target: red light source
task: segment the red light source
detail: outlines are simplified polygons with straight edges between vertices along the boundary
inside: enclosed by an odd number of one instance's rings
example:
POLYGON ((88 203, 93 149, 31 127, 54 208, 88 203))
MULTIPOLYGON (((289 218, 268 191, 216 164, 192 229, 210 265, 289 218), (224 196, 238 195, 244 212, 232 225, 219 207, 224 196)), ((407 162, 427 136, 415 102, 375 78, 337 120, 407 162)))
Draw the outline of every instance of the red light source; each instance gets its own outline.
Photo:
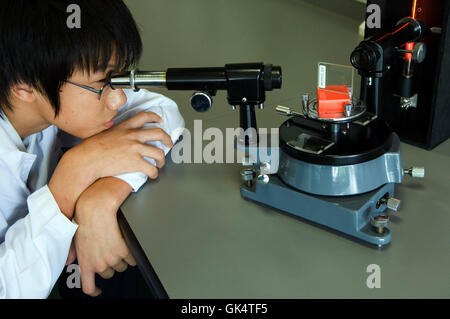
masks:
MULTIPOLYGON (((412 11, 411 15, 413 19, 415 19, 415 15, 416 11, 417 0, 414 0, 413 3, 412 11)), ((411 42, 406 44, 406 50, 412 51, 414 48, 414 43, 411 42)), ((412 58, 412 54, 410 53, 405 53, 405 57, 409 62, 412 58)))

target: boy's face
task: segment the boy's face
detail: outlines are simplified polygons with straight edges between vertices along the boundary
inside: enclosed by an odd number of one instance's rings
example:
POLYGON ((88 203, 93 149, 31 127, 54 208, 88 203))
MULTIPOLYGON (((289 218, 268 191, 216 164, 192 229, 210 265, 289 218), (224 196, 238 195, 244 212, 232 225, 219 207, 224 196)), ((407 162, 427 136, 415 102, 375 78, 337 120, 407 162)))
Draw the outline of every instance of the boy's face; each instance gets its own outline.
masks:
MULTIPOLYGON (((119 107, 126 103, 126 97, 123 91, 119 89, 113 90, 107 85, 99 101, 98 94, 66 82, 61 88, 60 99, 60 110, 58 116, 51 119, 51 123, 66 132, 77 137, 84 139, 99 133, 111 127, 113 123, 113 119, 116 115, 119 107)), ((79 70, 74 72, 68 81, 90 87, 98 90, 105 85, 105 81, 108 74, 117 68, 112 63, 105 71, 92 72, 90 73, 79 70)))

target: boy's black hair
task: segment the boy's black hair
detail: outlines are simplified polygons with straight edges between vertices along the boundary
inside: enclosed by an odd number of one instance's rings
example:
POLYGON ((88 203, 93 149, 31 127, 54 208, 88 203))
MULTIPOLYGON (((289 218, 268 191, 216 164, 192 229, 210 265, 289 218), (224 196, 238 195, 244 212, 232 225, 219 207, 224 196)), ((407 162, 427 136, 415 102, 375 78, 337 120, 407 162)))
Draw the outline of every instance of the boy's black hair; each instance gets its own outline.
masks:
POLYGON ((57 117, 60 106, 60 88, 76 69, 90 71, 105 70, 113 52, 117 57, 119 67, 127 68, 138 63, 142 50, 142 42, 135 22, 129 10, 121 0, 2 0, 0 6, 0 116, 5 107, 11 109, 10 98, 10 91, 13 85, 22 82, 31 86, 46 96, 54 109, 57 117), (69 19, 74 12, 67 8, 73 3, 79 6, 81 15, 80 28, 69 28, 68 23, 76 20, 69 19))

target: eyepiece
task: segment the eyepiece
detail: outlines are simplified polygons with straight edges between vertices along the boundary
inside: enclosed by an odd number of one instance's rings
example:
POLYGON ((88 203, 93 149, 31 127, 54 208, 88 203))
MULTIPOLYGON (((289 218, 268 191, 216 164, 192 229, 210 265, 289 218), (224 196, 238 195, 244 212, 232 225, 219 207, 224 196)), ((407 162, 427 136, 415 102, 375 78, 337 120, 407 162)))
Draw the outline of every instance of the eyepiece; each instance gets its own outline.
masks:
POLYGON ((264 89, 268 91, 275 89, 281 88, 282 76, 281 67, 279 66, 273 66, 270 64, 264 66, 264 89))
POLYGON ((282 71, 280 66, 274 66, 272 69, 272 87, 275 89, 280 89, 282 84, 282 71))
POLYGON ((376 53, 368 47, 364 46, 358 46, 352 53, 350 58, 351 62, 351 63, 356 69, 361 70, 366 70, 370 68, 376 61, 376 53))

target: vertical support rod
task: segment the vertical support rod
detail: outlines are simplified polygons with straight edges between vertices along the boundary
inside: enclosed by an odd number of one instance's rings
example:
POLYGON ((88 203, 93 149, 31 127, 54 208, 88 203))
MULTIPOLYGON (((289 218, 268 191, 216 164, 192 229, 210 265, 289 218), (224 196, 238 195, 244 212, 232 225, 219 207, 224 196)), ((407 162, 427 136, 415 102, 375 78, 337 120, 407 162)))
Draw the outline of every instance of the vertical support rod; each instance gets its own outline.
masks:
POLYGON ((380 86, 381 78, 377 77, 362 77, 362 84, 360 97, 363 102, 367 105, 368 111, 380 117, 380 86))
POLYGON ((239 138, 240 142, 244 142, 244 138, 246 147, 251 145, 253 146, 257 145, 258 141, 257 127, 255 111, 255 105, 240 105, 240 126, 244 131, 245 135, 239 138), (252 128, 252 131, 247 129, 252 128))
POLYGON ((332 141, 337 145, 338 145, 339 139, 340 129, 340 125, 336 123, 331 123, 330 125, 331 137, 332 141))
POLYGON ((372 104, 373 109, 373 113, 378 116, 382 115, 381 114, 380 105, 380 81, 381 79, 377 77, 374 77, 373 80, 372 92, 372 96, 373 106, 372 104))

